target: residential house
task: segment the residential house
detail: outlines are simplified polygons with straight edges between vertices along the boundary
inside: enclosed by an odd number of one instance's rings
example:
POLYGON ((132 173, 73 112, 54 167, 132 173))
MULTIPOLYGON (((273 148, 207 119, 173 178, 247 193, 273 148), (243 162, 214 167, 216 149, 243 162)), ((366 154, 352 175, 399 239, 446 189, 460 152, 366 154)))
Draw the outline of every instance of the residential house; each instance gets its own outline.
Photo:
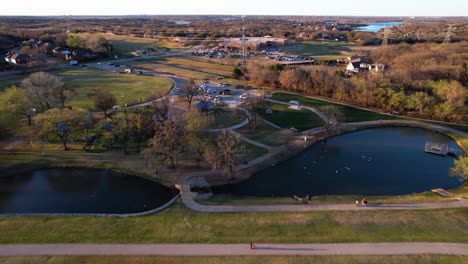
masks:
POLYGON ((23 65, 28 63, 31 59, 31 58, 29 55, 21 53, 17 53, 13 51, 9 51, 5 57, 5 61, 11 64, 17 64, 17 65, 21 64, 23 65))

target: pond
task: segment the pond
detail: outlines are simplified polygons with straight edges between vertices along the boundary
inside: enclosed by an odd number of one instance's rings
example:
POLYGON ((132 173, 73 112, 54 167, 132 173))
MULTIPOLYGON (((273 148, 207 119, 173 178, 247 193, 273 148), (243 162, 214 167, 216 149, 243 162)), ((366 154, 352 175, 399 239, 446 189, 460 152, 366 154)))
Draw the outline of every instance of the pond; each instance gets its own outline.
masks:
POLYGON ((0 213, 109 213, 118 214, 142 212, 157 208, 171 200, 176 194, 173 190, 153 181, 142 178, 100 169, 76 168, 55 168, 42 170, 10 176, 0 177, 0 213))
POLYGON ((356 28, 355 31, 372 32, 377 32, 384 28, 389 27, 397 26, 401 24, 403 24, 403 22, 383 22, 379 23, 373 23, 369 24, 366 26, 356 28))
POLYGON ((428 191, 434 188, 441 188, 448 189, 460 186, 463 182, 461 177, 450 176, 449 171, 453 164, 454 158, 425 153, 424 148, 426 141, 430 141, 449 144, 450 147, 459 149, 454 140, 445 135, 419 128, 392 127, 365 130, 333 137, 315 144, 305 151, 291 159, 260 172, 243 182, 237 184, 215 187, 214 193, 231 193, 237 195, 260 196, 279 196, 283 197, 296 195, 300 196, 313 195, 394 195, 407 194, 428 191))

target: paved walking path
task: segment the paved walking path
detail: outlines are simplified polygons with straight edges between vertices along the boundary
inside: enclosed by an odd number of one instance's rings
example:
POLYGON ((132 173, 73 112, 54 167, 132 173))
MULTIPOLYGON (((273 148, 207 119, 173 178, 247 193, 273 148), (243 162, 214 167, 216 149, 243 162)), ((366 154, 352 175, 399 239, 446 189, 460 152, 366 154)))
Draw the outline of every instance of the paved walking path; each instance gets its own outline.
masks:
MULTIPOLYGON (((317 115, 326 123, 328 123, 329 122, 326 116, 316 108, 315 107, 305 106, 303 104, 302 108, 311 111, 317 115)), ((289 103, 287 102, 277 100, 269 99, 265 99, 263 100, 271 102, 285 105, 289 105, 289 103)))
POLYGON ((250 244, 138 244, 22 244, 0 245, 0 256, 37 256, 41 255, 52 256, 65 255, 69 256, 74 255, 137 255, 180 256, 223 256, 246 255, 407 255, 430 254, 457 255, 468 255, 468 244, 454 243, 430 243, 419 242, 415 243, 341 243, 319 244, 254 244, 254 249, 250 249, 250 244))

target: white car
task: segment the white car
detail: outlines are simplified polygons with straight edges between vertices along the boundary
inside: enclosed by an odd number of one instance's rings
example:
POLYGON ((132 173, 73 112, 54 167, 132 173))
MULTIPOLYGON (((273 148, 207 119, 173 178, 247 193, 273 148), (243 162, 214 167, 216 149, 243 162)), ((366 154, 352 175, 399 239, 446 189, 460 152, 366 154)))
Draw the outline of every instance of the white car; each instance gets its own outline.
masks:
POLYGON ((248 97, 247 94, 242 94, 238 97, 241 99, 246 99, 248 97))

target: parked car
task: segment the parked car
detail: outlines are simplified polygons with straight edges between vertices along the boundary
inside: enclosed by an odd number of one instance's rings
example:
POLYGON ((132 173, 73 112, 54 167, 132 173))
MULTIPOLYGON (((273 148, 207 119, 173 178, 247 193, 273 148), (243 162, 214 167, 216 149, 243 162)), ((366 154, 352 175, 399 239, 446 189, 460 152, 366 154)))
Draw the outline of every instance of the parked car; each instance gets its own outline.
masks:
POLYGON ((229 95, 231 94, 231 90, 229 89, 224 89, 222 92, 222 94, 229 95))

